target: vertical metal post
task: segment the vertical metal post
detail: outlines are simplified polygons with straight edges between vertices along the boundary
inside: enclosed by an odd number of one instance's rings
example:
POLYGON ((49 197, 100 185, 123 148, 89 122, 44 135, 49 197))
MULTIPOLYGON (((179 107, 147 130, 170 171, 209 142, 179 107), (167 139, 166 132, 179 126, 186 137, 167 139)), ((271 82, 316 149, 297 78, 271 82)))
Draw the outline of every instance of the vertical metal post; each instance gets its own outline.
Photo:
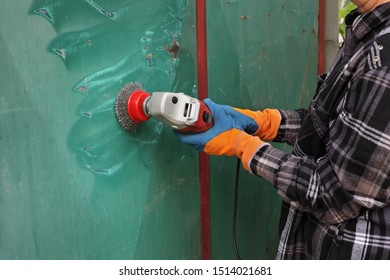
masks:
MULTIPOLYGON (((211 259, 211 241, 210 218, 210 172, 209 159, 207 155, 203 153, 199 153, 199 168, 200 190, 200 216, 201 238, 201 259, 211 259)), ((198 98, 201 100, 208 97, 208 82, 207 49, 207 35, 206 12, 206 0, 196 0, 196 28, 197 62, 198 92, 198 98)))
POLYGON ((325 0, 319 0, 319 6, 318 27, 318 74, 320 74, 324 73, 325 69, 325 11, 326 5, 325 0))

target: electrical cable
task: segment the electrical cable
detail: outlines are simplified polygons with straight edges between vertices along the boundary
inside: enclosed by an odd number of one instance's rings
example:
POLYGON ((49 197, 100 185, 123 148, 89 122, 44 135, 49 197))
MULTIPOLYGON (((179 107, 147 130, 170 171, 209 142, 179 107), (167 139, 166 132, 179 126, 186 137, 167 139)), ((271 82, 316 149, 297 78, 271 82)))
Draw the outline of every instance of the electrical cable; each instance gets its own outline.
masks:
POLYGON ((238 198, 239 180, 239 175, 241 162, 239 158, 237 160, 236 172, 235 187, 234 201, 233 216, 233 226, 232 230, 233 240, 234 249, 236 256, 238 260, 241 260, 241 257, 239 253, 237 241, 236 232, 237 211, 238 198))

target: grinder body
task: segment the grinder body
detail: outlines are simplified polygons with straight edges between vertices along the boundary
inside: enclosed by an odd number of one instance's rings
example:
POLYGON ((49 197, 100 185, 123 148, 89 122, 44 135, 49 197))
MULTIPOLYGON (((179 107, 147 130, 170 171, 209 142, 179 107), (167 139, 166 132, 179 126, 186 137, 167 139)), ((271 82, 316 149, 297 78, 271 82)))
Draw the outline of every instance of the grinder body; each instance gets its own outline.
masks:
POLYGON ((135 123, 139 124, 147 120, 152 117, 170 127, 183 133, 191 134, 198 133, 205 131, 212 127, 213 123, 213 118, 211 113, 207 106, 204 103, 197 99, 184 94, 185 93, 161 92, 156 92, 150 94, 142 90, 135 90, 129 97, 127 107, 129 116, 135 123))

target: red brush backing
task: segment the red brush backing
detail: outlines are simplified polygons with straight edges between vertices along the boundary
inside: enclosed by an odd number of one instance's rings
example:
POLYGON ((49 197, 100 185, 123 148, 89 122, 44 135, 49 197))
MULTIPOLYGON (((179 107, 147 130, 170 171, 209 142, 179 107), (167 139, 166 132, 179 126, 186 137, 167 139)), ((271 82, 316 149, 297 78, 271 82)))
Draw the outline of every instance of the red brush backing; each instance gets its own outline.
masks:
POLYGON ((143 122, 149 119, 150 118, 149 116, 145 114, 143 105, 146 99, 151 96, 150 94, 144 91, 140 90, 135 90, 129 97, 127 106, 128 112, 129 117, 136 123, 138 124, 143 122))

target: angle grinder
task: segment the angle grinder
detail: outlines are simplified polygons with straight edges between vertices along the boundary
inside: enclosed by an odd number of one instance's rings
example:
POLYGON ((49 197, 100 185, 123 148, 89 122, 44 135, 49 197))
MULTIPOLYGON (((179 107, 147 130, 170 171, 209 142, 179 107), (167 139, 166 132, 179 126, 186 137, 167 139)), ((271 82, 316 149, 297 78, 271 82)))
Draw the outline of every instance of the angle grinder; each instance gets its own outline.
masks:
POLYGON ((115 112, 119 123, 123 129, 130 132, 134 132, 139 125, 152 117, 173 129, 183 133, 192 134, 203 132, 207 130, 213 126, 213 118, 211 113, 207 106, 201 101, 183 93, 165 92, 155 92, 151 94, 143 90, 141 83, 132 82, 127 84, 121 89, 116 98, 115 107, 115 112))

